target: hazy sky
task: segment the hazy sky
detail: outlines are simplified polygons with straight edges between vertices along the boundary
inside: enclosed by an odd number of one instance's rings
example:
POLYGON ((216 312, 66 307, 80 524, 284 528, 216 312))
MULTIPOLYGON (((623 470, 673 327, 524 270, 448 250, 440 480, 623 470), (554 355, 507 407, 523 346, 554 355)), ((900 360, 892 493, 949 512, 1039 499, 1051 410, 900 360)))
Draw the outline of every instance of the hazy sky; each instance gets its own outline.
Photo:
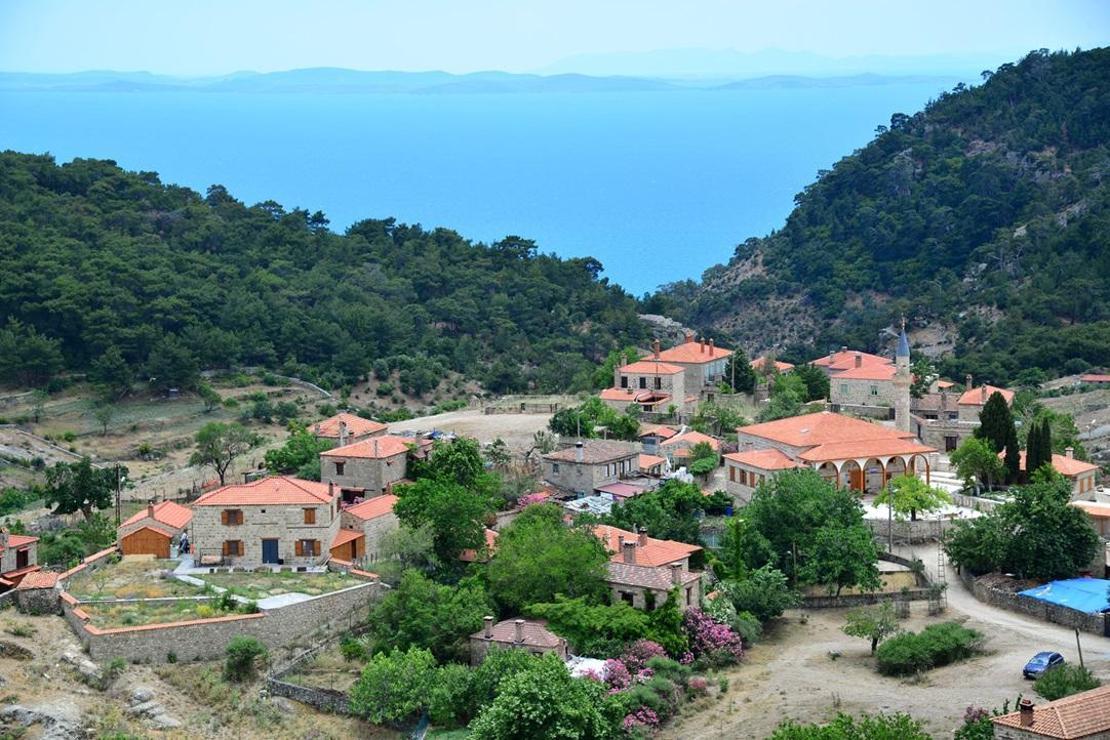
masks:
POLYGON ((836 56, 991 53, 1010 58, 1034 48, 1089 48, 1110 42, 1110 1, 1106 0, 836 0, 764 0, 487 0, 329 0, 323 3, 300 0, 0 0, 0 71, 146 70, 172 74, 208 74, 244 70, 268 71, 313 66, 339 66, 359 69, 442 70, 461 72, 489 69, 532 71, 573 55, 694 47, 752 51, 774 48, 836 56))

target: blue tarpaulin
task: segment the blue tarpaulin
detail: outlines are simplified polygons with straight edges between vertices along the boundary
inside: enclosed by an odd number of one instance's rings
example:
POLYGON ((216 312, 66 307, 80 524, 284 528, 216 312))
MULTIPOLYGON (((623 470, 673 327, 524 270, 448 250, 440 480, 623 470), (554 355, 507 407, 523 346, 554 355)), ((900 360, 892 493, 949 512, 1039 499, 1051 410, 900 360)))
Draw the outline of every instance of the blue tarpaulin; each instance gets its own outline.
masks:
POLYGON ((1088 614, 1094 614, 1110 611, 1110 580, 1085 577, 1055 581, 1020 592, 1020 595, 1026 596, 1056 605, 1067 607, 1088 614))

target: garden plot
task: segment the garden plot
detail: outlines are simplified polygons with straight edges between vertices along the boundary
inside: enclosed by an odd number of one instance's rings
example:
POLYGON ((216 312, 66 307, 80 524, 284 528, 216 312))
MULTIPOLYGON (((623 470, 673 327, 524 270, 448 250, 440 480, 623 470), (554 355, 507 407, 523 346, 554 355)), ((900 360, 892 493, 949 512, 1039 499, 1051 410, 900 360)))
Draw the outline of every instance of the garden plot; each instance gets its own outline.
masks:
POLYGON ((239 572, 204 574, 195 575, 207 583, 226 590, 235 595, 254 601, 291 594, 299 594, 310 597, 324 594, 365 583, 364 581, 341 572, 239 572))
POLYGON ((235 602, 224 602, 215 598, 174 598, 161 600, 116 601, 93 603, 81 603, 79 607, 89 615, 91 624, 101 628, 112 628, 158 624, 205 619, 243 613, 243 606, 235 602))
POLYGON ((302 686, 347 692, 358 679, 366 662, 360 655, 352 653, 350 659, 344 656, 341 643, 335 643, 316 654, 312 660, 304 662, 293 672, 282 677, 283 681, 302 686))
POLYGON ((91 572, 87 570, 70 578, 65 589, 80 601, 94 601, 108 599, 142 599, 199 596, 204 592, 202 588, 181 581, 169 575, 177 565, 177 561, 157 560, 141 556, 129 556, 116 563, 104 566, 91 572))

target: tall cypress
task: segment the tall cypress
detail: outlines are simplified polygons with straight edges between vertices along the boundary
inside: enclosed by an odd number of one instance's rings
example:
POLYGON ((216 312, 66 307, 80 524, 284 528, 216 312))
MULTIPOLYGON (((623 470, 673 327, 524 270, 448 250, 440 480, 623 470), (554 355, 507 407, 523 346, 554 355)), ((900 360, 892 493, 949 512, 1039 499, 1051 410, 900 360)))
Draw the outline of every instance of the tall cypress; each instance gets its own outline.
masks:
POLYGON ((1034 419, 1030 425, 1027 436, 1026 450, 1025 469, 1026 479, 1030 478, 1039 465, 1041 436, 1040 431, 1040 423, 1034 419))
POLYGON ((1052 445, 1051 426, 1048 419, 1043 419, 1041 423, 1040 438, 1038 446, 1040 454, 1040 464, 1043 465, 1047 464, 1051 466, 1053 449, 1052 445))
POLYGON ((1012 423, 1011 423, 1005 445, 1004 465, 1006 470, 1006 474, 1007 482, 1011 484, 1015 483, 1019 480, 1020 474, 1020 449, 1016 431, 1012 423))
POLYGON ((980 425, 975 433, 977 437, 989 441, 996 453, 1001 453, 1006 447, 1011 437, 1015 432, 1013 418, 1009 407, 1002 395, 996 391, 989 397, 979 415, 980 425))

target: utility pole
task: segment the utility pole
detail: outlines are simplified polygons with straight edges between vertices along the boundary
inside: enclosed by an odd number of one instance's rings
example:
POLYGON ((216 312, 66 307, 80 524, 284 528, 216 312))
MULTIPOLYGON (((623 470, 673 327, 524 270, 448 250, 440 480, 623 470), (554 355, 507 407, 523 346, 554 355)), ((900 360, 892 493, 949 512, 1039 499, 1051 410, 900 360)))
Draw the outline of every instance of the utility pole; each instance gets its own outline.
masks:
MULTIPOLYGON (((888 553, 893 553, 893 538, 892 517, 893 505, 892 500, 887 500, 888 512, 888 553)), ((888 498, 893 499, 893 494, 891 493, 888 498)))
POLYGON ((1075 632, 1077 648, 1081 668, 1085 668, 1084 661, 1080 641, 1079 629, 1075 627, 1075 632))
POLYGON ((115 509, 116 526, 119 527, 121 523, 121 489, 122 485, 121 472, 121 467, 117 461, 116 468, 116 486, 115 509))

